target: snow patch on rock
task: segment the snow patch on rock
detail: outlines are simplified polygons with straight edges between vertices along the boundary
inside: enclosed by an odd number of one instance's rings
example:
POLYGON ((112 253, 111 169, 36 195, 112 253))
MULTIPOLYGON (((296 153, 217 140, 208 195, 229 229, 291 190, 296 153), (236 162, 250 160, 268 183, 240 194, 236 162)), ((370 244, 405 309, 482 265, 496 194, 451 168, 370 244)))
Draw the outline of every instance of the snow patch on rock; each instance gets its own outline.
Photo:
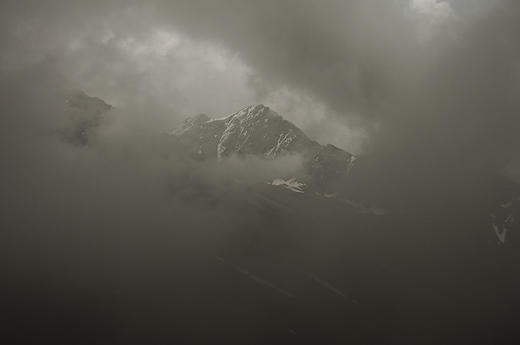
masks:
POLYGON ((294 178, 289 178, 291 179, 275 179, 269 184, 276 186, 281 186, 294 192, 300 193, 304 193, 304 189, 303 188, 307 185, 304 183, 302 183, 298 181, 294 178))

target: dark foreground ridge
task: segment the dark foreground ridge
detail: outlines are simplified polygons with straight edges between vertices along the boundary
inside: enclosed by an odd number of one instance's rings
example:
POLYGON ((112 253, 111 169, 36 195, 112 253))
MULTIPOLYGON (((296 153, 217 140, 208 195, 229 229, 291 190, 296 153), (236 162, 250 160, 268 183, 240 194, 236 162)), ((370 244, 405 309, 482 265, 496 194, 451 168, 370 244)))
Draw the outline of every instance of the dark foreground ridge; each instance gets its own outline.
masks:
MULTIPOLYGON (((127 201, 117 197, 118 203, 77 220, 76 228, 89 230, 81 233, 74 227, 59 228, 61 219, 49 223, 44 216, 37 229, 60 229, 65 234, 49 255, 52 269, 44 265, 30 274, 21 269, 12 273, 4 291, 4 311, 10 315, 9 334, 20 343, 87 344, 180 344, 220 342, 232 344, 502 344, 518 338, 517 315, 520 305, 519 201, 516 186, 492 172, 436 170, 434 174, 407 170, 408 165, 395 164, 401 157, 357 157, 331 145, 322 145, 308 138, 301 130, 264 105, 256 105, 216 120, 202 114, 186 120, 180 128, 165 137, 167 148, 186 154, 167 163, 175 166, 184 158, 196 165, 250 155, 271 161, 290 154, 303 156, 304 174, 261 183, 210 183, 199 178, 193 168, 188 176, 169 181, 160 195, 167 203, 166 214, 119 211, 127 201), (65 260, 55 254, 64 251, 68 253, 65 260)), ((102 117, 110 108, 103 102, 83 95, 69 104, 75 110, 74 117, 102 117)), ((79 151, 96 143, 87 139, 71 146, 79 151)), ((87 131, 91 139, 102 120, 87 131)))

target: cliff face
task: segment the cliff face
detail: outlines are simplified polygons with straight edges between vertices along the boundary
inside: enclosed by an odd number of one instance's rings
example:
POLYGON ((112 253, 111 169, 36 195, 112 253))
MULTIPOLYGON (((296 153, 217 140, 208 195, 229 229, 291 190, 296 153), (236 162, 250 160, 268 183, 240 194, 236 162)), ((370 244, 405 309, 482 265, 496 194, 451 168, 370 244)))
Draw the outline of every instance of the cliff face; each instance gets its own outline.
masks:
POLYGON ((251 155, 272 159, 285 155, 297 154, 302 156, 305 173, 308 179, 307 183, 325 189, 337 180, 346 177, 353 155, 332 145, 322 145, 308 138, 303 131, 266 106, 260 104, 247 107, 226 117, 218 119, 211 119, 206 115, 202 114, 186 119, 180 128, 171 133, 176 136, 184 143, 195 157, 202 159, 222 159, 234 155, 244 156, 251 155))
POLYGON ((91 140, 95 130, 104 120, 105 114, 113 108, 111 106, 101 99, 96 97, 91 97, 82 92, 78 92, 69 96, 66 102, 65 112, 67 117, 68 122, 67 126, 63 130, 63 135, 66 140, 74 144, 81 146, 87 145, 90 140, 91 140))

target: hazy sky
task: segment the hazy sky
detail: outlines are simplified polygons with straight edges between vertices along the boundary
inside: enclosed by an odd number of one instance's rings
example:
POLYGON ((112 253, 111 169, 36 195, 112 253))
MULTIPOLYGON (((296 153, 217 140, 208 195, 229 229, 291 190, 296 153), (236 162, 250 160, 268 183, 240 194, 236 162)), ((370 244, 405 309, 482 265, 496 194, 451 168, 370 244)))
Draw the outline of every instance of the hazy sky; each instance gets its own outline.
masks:
POLYGON ((507 163, 518 148, 519 72, 519 2, 511 0, 408 0, 248 1, 227 0, 123 1, 38 1, 3 1, 1 14, 3 49, 0 69, 6 74, 38 69, 39 65, 52 66, 54 86, 58 79, 69 88, 82 89, 120 108, 141 109, 142 116, 164 121, 159 126, 172 125, 185 116, 203 111, 213 117, 230 113, 248 104, 263 101, 322 143, 331 142, 356 153, 417 147, 441 157, 448 151, 457 158, 471 156, 500 165, 507 163))

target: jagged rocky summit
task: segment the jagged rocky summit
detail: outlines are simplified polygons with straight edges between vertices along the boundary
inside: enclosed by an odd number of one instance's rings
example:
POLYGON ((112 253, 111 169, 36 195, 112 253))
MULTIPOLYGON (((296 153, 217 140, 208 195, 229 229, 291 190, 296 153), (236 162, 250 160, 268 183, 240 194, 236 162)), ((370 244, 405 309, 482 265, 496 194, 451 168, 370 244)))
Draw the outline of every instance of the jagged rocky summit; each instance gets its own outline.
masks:
POLYGON ((260 156, 270 160, 284 155, 297 154, 302 156, 305 176, 301 177, 308 183, 323 190, 330 190, 340 180, 346 177, 349 168, 354 159, 353 155, 333 145, 322 145, 308 137, 303 131, 268 107, 261 104, 246 107, 224 118, 212 119, 203 113, 186 119, 182 125, 171 133, 177 137, 188 147, 192 155, 200 159, 222 159, 234 155, 245 156, 249 155, 260 156))
POLYGON ((96 97, 92 97, 81 91, 70 94, 66 100, 65 109, 66 117, 68 121, 67 125, 62 130, 62 134, 64 139, 76 145, 83 146, 87 145, 94 134, 95 129, 100 126, 105 119, 105 114, 112 109, 112 106, 101 99, 96 97))

